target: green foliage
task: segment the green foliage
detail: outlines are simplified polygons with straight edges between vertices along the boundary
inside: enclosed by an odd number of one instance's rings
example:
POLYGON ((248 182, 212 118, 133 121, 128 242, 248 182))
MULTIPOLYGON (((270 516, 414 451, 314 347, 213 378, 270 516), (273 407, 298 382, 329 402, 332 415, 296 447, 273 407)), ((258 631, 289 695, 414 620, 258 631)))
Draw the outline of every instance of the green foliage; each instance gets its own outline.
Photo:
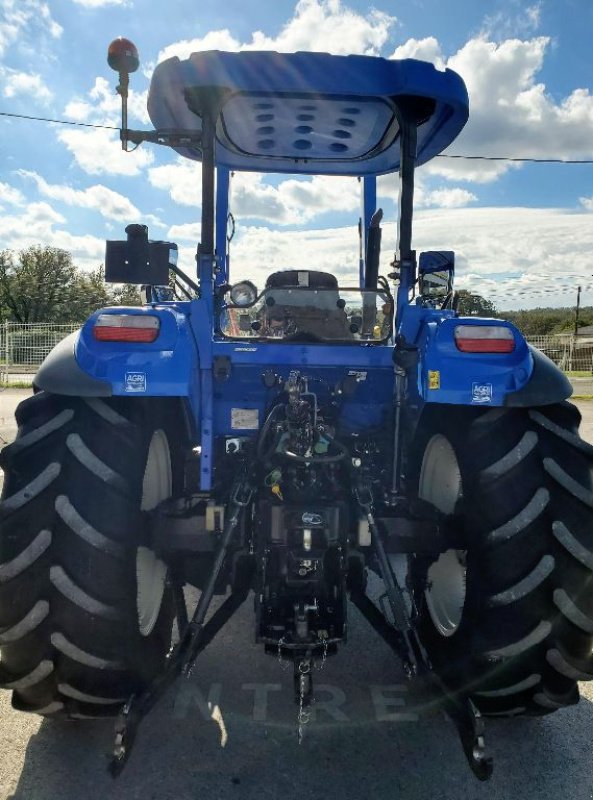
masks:
POLYGON ((141 306, 143 301, 138 286, 133 284, 123 284, 117 289, 115 291, 114 295, 116 304, 124 306, 141 306))
POLYGON ((112 305, 141 305, 142 301, 137 286, 111 286, 104 282, 104 268, 100 266, 92 272, 84 271, 74 265, 71 254, 58 248, 33 246, 16 254, 11 250, 0 251, 0 321, 12 321, 22 323, 47 322, 61 323, 82 322, 94 311, 102 307, 112 305))
POLYGON ((477 294, 462 289, 457 291, 458 299, 458 310, 460 315, 467 316, 494 317, 500 316, 494 303, 477 294))
MULTIPOLYGON (((510 321, 517 326, 526 337, 537 335, 549 335, 559 333, 570 333, 574 331, 575 317, 575 307, 562 308, 538 308, 526 310, 501 312, 498 316, 510 321)), ((593 307, 582 307, 579 312, 579 328, 593 324, 593 307)))
POLYGON ((11 251, 3 251, 0 255, 0 302, 2 306, 3 318, 22 323, 28 323, 40 321, 68 321, 69 310, 77 274, 70 254, 56 248, 35 246, 21 252, 17 260, 11 251))

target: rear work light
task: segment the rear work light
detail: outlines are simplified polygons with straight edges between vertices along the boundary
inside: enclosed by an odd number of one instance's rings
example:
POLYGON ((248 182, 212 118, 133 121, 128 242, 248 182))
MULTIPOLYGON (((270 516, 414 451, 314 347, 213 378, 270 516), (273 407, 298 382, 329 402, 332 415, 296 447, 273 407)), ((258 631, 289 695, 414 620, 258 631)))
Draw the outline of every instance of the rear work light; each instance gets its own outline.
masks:
POLYGON ((100 314, 93 327, 93 333, 95 340, 109 342, 153 343, 158 337, 160 330, 160 321, 158 317, 146 315, 112 314, 100 314))
POLYGON ((515 339, 511 329, 503 326, 477 325, 460 325, 455 327, 454 334, 455 342, 458 350, 467 353, 512 353, 515 348, 515 339))

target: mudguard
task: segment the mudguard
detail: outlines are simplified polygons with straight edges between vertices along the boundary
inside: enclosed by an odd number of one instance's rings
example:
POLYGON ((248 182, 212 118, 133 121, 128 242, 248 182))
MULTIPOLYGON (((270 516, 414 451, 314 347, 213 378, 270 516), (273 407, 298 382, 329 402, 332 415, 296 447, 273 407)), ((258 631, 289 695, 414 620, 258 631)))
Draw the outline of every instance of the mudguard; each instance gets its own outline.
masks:
POLYGON ((72 333, 56 345, 42 363, 37 372, 34 379, 34 388, 56 394, 90 397, 103 397, 112 395, 112 388, 109 383, 96 379, 80 368, 75 356, 75 349, 81 330, 72 333))
POLYGON ((189 304, 180 303, 175 305, 128 308, 112 307, 95 312, 78 332, 73 333, 55 347, 41 365, 34 379, 35 387, 56 394, 103 397, 113 395, 133 396, 190 397, 194 403, 199 394, 199 363, 198 352, 188 320, 189 304), (160 320, 160 334, 154 343, 107 342, 97 341, 92 334, 98 315, 123 314, 146 314, 158 316, 160 320))
POLYGON ((533 361, 533 369, 528 383, 519 391, 508 394, 505 399, 505 406, 512 407, 528 407, 552 404, 568 399, 573 394, 573 387, 564 373, 559 370, 555 363, 535 347, 528 345, 533 361))
POLYGON ((426 319, 421 329, 419 353, 420 357, 417 378, 417 392, 423 402, 500 407, 527 407, 557 403, 570 397, 573 388, 567 378, 550 359, 526 342, 520 331, 507 321, 458 317, 426 319), (457 325, 494 325, 509 328, 513 333, 516 348, 510 353, 474 353, 460 352, 455 345, 454 330, 457 325))

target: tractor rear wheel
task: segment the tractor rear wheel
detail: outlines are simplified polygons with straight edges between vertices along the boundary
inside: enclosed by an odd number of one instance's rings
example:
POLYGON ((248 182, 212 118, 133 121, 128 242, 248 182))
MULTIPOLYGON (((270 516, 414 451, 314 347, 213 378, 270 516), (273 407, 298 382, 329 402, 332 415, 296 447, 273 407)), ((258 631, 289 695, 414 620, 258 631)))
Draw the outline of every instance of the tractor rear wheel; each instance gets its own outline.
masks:
POLYGON ((118 398, 102 399, 59 396, 41 392, 19 404, 16 414, 19 427, 17 439, 0 453, 5 478, 0 507, 0 685, 13 691, 13 707, 45 715, 79 718, 113 716, 130 694, 146 686, 162 667, 170 646, 173 614, 166 567, 142 541, 143 514, 172 494, 177 476, 177 444, 169 419, 179 418, 164 402, 118 398))
POLYGON ((593 679, 593 448, 578 436, 580 413, 568 402, 531 409, 439 409, 431 418, 418 441, 416 468, 418 495, 445 513, 458 513, 466 534, 467 550, 448 550, 429 566, 418 629, 435 669, 451 689, 467 691, 483 713, 495 715, 544 714, 579 701, 577 681, 593 679))

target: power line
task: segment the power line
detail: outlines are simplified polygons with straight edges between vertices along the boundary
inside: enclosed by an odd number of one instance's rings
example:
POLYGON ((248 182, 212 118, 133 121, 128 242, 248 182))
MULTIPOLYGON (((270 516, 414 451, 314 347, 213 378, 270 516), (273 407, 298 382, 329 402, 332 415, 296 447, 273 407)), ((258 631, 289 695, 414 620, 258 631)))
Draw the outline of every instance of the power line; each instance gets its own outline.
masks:
POLYGON ((569 164, 593 164, 593 159, 573 159, 551 158, 521 157, 493 156, 465 155, 439 154, 437 158, 459 159, 498 162, 511 162, 546 163, 569 164))
POLYGON ((40 121, 57 124, 68 125, 92 128, 115 130, 120 130, 120 128, 116 126, 112 126, 71 121, 25 115, 0 111, 0 116, 36 121, 40 121))
MULTIPOLYGON (((571 164, 578 165, 593 164, 593 159, 574 159, 552 158, 520 157, 496 156, 467 155, 455 154, 438 154, 437 158, 494 162, 503 162, 520 163, 524 162, 533 163, 564 164, 571 164)), ((99 129, 116 130, 117 131, 121 130, 118 126, 114 126, 79 122, 50 118, 40 117, 0 111, 0 116, 10 118, 22 119, 32 121, 41 121, 49 123, 75 126, 99 129)))

